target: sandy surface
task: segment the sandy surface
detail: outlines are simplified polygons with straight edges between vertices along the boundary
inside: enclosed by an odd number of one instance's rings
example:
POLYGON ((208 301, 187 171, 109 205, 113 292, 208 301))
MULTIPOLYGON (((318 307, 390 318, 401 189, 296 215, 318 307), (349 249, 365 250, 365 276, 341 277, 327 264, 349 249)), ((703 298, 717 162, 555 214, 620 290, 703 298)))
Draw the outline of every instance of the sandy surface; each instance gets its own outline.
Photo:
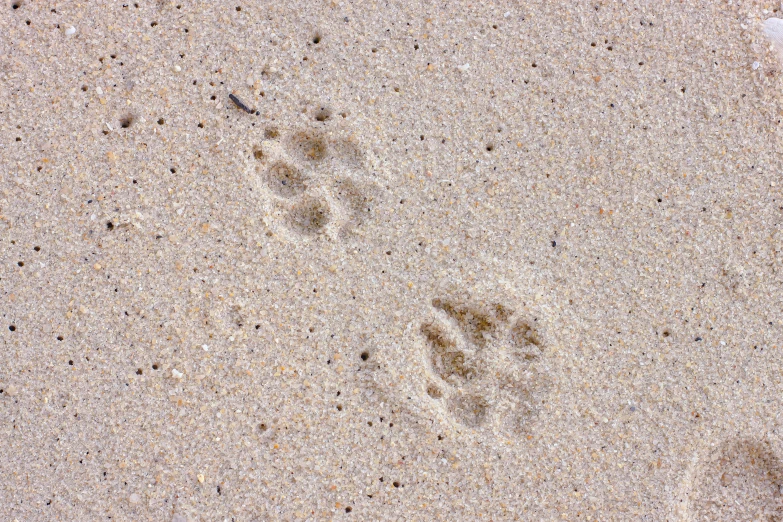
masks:
POLYGON ((486 6, 481 3, 352 2, 196 3, 188 1, 64 2, 2 0, 0 18, 0 519, 24 521, 507 520, 783 520, 783 439, 780 425, 783 358, 783 195, 780 191, 783 69, 760 29, 776 5, 746 2, 539 2, 486 6))

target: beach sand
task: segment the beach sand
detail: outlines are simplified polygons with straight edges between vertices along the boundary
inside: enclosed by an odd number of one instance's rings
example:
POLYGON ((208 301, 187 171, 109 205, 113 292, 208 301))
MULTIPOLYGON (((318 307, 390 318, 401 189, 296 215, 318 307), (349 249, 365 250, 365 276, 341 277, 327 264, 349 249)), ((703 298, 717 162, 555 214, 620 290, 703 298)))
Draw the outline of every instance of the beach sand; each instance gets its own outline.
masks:
POLYGON ((778 5, 753 2, 547 2, 501 3, 375 1, 234 3, 149 0, 66 2, 3 0, 0 11, 0 521, 524 520, 783 520, 783 439, 780 426, 783 358, 783 203, 781 165, 783 67, 761 29, 764 19, 782 15, 778 5))

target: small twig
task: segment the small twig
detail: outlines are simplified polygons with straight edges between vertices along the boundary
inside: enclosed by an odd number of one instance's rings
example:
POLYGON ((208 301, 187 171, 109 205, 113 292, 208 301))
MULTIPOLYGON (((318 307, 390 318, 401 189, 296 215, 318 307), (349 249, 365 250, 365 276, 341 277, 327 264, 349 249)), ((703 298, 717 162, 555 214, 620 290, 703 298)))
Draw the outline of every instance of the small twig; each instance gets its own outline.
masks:
POLYGON ((229 94, 229 99, 239 108, 250 114, 254 113, 255 111, 243 103, 238 97, 233 94, 229 94))

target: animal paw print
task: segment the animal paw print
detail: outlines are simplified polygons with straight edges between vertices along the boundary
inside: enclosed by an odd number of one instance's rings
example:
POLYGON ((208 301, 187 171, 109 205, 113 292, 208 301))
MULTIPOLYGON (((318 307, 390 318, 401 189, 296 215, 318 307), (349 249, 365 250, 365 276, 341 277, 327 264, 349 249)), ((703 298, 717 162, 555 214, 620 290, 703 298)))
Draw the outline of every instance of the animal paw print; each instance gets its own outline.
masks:
POLYGON ((273 229, 293 239, 306 240, 322 237, 333 239, 346 237, 361 232, 361 227, 372 214, 379 192, 378 187, 371 181, 360 148, 348 140, 329 139, 317 131, 298 131, 282 137, 278 130, 268 129, 265 134, 265 139, 254 151, 253 155, 257 161, 254 171, 255 184, 266 199, 266 222, 273 229))
POLYGON ((783 520, 783 466, 776 451, 767 440, 729 439, 699 459, 695 470, 688 502, 690 508, 683 518, 687 520, 719 520, 776 521, 783 520))
POLYGON ((541 403, 547 380, 545 373, 541 371, 542 341, 530 322, 510 308, 498 303, 488 304, 465 303, 454 300, 434 299, 432 303, 435 313, 433 319, 421 325, 420 332, 425 345, 424 356, 427 377, 426 392, 433 406, 456 423, 473 428, 489 426, 513 433, 522 431, 541 403))

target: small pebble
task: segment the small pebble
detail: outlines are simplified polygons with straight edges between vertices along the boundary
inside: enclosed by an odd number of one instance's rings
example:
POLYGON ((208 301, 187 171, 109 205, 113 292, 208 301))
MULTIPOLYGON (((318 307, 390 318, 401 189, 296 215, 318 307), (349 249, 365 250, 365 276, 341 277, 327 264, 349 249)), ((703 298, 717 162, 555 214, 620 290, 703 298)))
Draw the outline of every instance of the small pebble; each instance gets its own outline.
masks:
POLYGON ((73 26, 69 26, 69 27, 65 29, 65 35, 70 36, 76 33, 76 28, 73 26))
POLYGON ((184 374, 176 369, 172 369, 172 376, 176 379, 182 379, 184 376, 184 374))
POLYGON ((198 474, 197 476, 198 482, 203 484, 205 481, 205 476, 202 474, 198 474))

